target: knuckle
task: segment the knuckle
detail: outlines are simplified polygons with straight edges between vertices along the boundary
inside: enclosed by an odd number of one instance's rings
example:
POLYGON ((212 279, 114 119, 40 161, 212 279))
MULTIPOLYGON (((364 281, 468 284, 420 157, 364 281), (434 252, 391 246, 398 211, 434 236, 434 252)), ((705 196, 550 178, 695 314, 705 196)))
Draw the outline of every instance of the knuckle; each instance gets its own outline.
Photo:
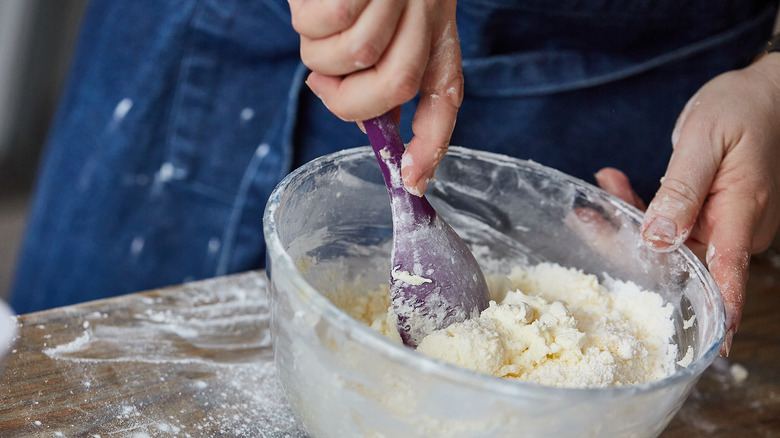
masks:
POLYGON ((351 57, 354 66, 360 69, 363 69, 374 65, 379 59, 381 55, 380 51, 370 42, 365 42, 358 45, 356 50, 354 50, 351 57))
POLYGON ((353 108, 348 101, 346 103, 343 99, 333 98, 323 99, 323 102, 328 110, 340 119, 344 121, 355 121, 359 119, 353 112, 353 108))
POLYGON ((464 91, 464 76, 461 68, 457 68, 454 72, 444 75, 436 80, 432 80, 428 75, 423 81, 423 91, 427 94, 434 94, 437 96, 442 97, 451 105, 455 108, 459 108, 462 104, 464 91))
POLYGON ((757 185, 757 189, 752 192, 751 197, 755 206, 757 212, 761 212, 766 211, 772 203, 773 196, 768 187, 768 186, 761 184, 757 185))
POLYGON ((306 24, 304 18, 301 16, 302 14, 293 10, 291 12, 291 24, 295 32, 301 35, 305 33, 306 29, 306 24))
POLYGON ((300 20, 297 15, 293 14, 291 16, 291 24, 293 29, 296 33, 300 34, 304 31, 303 30, 300 20))
POLYGON ((300 33, 302 24, 301 21, 301 2, 297 0, 290 0, 288 2, 290 10, 291 22, 293 28, 296 32, 300 33))
POLYGON ((393 75, 388 80, 387 89, 390 90, 390 98, 392 106, 402 103, 404 103, 414 98, 420 88, 420 76, 411 70, 404 71, 400 71, 393 75))
POLYGON ((461 106, 463 98, 464 78, 461 70, 459 70, 457 74, 450 78, 445 83, 443 91, 443 95, 446 96, 448 102, 456 108, 461 106))
POLYGON ((315 52, 310 49, 310 45, 306 44, 302 39, 300 47, 300 57, 303 64, 312 71, 316 71, 316 59, 315 52))
POLYGON ((325 18, 329 24, 331 26, 338 29, 345 29, 351 26, 356 19, 358 12, 354 1, 346 0, 331 0, 326 2, 327 8, 325 12, 325 18))
POLYGON ((291 25, 297 33, 314 38, 319 38, 327 36, 343 31, 354 24, 361 11, 360 4, 355 0, 330 0, 313 2, 309 1, 291 0, 290 5, 291 25))
POLYGON ((665 177, 661 189, 666 204, 673 203, 678 203, 686 206, 695 205, 701 205, 703 202, 703 198, 698 194, 694 188, 684 181, 676 178, 665 177))

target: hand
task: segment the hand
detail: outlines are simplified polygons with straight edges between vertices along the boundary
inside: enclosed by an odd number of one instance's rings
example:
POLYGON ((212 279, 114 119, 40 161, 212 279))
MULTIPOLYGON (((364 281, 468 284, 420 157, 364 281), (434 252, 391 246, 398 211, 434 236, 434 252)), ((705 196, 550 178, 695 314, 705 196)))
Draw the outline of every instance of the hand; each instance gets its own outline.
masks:
POLYGON ((413 120, 413 137, 404 155, 402 175, 407 190, 419 196, 423 194, 437 166, 447 150, 463 95, 463 80, 460 49, 455 19, 456 0, 289 0, 293 26, 301 37, 300 51, 303 62, 312 71, 307 80, 307 85, 335 115, 345 120, 358 122, 378 116, 412 99, 420 91, 420 101, 413 120))
MULTIPOLYGON (((721 354, 728 355, 734 334, 738 328, 746 292, 750 255, 767 249, 780 223, 780 139, 780 124, 776 118, 780 107, 780 54, 772 53, 744 69, 723 74, 708 82, 692 97, 679 117, 672 135, 673 151, 662 185, 647 209, 642 226, 642 234, 645 244, 658 251, 672 251, 684 242, 706 263, 723 296, 726 313, 726 334, 721 354)), ((597 173, 597 180, 604 189, 630 202, 632 192, 626 176, 611 169, 597 173)))

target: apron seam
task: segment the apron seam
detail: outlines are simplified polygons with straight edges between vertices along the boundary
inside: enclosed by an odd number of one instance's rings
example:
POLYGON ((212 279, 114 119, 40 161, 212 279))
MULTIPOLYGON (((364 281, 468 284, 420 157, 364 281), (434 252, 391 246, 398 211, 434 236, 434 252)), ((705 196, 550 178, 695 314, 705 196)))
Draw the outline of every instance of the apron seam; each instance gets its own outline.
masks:
MULTIPOLYGON (((702 53, 718 45, 735 41, 750 29, 766 20, 770 14, 774 17, 774 8, 768 8, 765 11, 738 26, 677 49, 672 52, 653 57, 637 64, 631 65, 612 72, 565 83, 542 85, 528 89, 516 88, 508 88, 481 90, 470 90, 466 92, 468 96, 491 97, 521 97, 545 95, 560 93, 594 87, 629 78, 654 69, 661 66, 702 53)), ((511 61, 510 56, 500 56, 492 58, 478 58, 464 59, 463 64, 464 70, 472 66, 477 67, 485 61, 493 60, 499 61, 503 58, 511 61)))
MULTIPOLYGON (((229 216, 228 223, 224 229, 219 257, 215 271, 216 275, 226 275, 229 271, 229 267, 240 228, 242 224, 246 206, 253 183, 261 163, 269 154, 274 141, 275 129, 271 129, 269 138, 264 139, 257 148, 244 172, 229 216)), ((300 62, 294 74, 288 95, 286 108, 284 112, 280 112, 278 116, 281 120, 274 124, 281 123, 280 141, 281 145, 281 156, 280 174, 274 179, 279 180, 288 172, 292 158, 292 135, 297 119, 298 102, 303 81, 303 77, 307 70, 300 62)))

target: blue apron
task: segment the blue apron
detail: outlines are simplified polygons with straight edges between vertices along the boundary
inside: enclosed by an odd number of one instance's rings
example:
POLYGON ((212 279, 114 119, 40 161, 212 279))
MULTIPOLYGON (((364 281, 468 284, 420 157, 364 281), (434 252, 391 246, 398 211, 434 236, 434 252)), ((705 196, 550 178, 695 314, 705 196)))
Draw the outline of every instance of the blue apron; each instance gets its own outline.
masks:
MULTIPOLYGON (((302 84, 308 71, 299 62, 298 37, 291 28, 287 3, 283 0, 205 0, 137 1, 93 0, 84 21, 79 46, 46 149, 12 291, 12 306, 21 313, 262 267, 265 255, 261 221, 266 200, 276 183, 293 168, 328 152, 368 144, 356 126, 334 118, 302 84)), ((587 180, 602 166, 615 166, 627 172, 646 201, 656 189, 671 151, 669 138, 677 114, 696 89, 718 73, 747 65, 771 33, 777 0, 626 0, 622 1, 566 0, 459 0, 458 22, 464 59, 465 95, 452 143, 534 160, 587 180)), ((408 142, 415 101, 405 105, 402 120, 404 138, 408 142)))

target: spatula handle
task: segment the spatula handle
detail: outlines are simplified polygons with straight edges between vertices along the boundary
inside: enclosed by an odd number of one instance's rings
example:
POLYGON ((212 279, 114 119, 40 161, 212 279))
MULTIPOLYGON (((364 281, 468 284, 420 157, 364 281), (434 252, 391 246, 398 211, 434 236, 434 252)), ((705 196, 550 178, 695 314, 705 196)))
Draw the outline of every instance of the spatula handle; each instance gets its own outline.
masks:
POLYGON ((364 122, 364 126, 370 142, 372 146, 388 189, 392 190, 403 189, 403 184, 400 173, 402 156, 405 150, 399 130, 392 114, 389 112, 382 115, 364 122))
MULTIPOLYGON (((391 111, 380 116, 363 122, 370 142, 375 154, 391 199, 397 200, 413 213, 415 220, 433 220, 435 211, 425 197, 419 197, 411 194, 405 189, 401 175, 401 161, 405 149, 399 130, 391 111)), ((399 205, 394 202, 394 208, 399 205)))

